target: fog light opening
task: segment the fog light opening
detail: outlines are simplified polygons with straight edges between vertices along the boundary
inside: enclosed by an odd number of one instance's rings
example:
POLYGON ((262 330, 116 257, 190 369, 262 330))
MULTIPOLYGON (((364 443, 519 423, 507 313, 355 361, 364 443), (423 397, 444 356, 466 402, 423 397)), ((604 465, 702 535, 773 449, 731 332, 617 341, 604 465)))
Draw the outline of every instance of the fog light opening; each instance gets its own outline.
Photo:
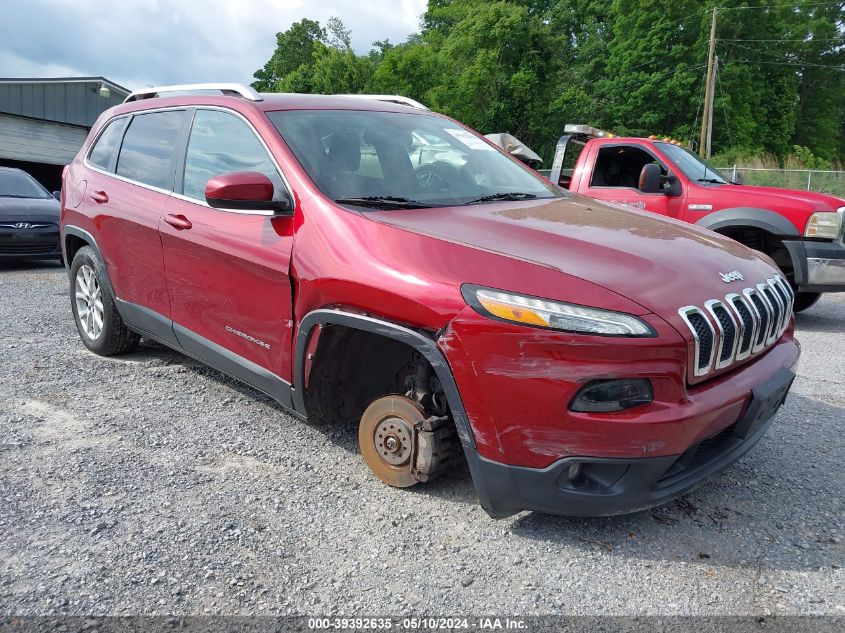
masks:
POLYGON ((576 412, 613 412, 625 410, 635 406, 652 403, 653 399, 653 391, 651 383, 648 379, 615 379, 611 380, 599 380, 593 381, 584 386, 575 396, 569 406, 570 410, 576 412))
POLYGON ((580 463, 575 463, 569 466, 568 473, 568 478, 571 483, 576 483, 582 477, 583 471, 583 465, 580 463))

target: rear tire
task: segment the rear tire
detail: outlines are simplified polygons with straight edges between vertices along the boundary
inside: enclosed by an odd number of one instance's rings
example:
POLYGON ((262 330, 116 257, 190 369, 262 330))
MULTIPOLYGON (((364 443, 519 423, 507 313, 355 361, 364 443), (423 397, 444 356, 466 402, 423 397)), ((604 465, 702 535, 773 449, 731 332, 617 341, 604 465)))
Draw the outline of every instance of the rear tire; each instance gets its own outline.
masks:
POLYGON ((126 326, 118 312, 113 297, 104 281, 106 279, 104 265, 99 260, 93 248, 86 246, 79 249, 74 257, 70 270, 70 294, 72 311, 77 329, 84 345, 91 351, 102 356, 109 356, 126 353, 136 348, 141 338, 126 326))
POLYGON ((798 313, 808 309, 818 302, 821 297, 821 293, 803 292, 796 292, 794 304, 794 312, 798 313))

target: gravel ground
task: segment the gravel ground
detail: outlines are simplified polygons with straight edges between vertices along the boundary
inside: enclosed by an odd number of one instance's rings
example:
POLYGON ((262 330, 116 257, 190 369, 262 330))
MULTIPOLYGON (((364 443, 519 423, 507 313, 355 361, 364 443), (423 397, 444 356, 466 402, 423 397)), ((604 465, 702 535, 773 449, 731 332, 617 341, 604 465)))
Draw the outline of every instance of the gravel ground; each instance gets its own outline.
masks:
POLYGON ((115 360, 96 357, 82 346, 71 320, 65 272, 55 265, 0 265, 0 567, 0 614, 345 614, 349 615, 492 614, 845 614, 843 563, 843 437, 845 414, 845 297, 826 298, 797 320, 805 355, 793 391, 766 438, 738 464, 686 497, 657 510, 616 518, 574 519, 526 514, 495 522, 480 509, 466 469, 411 491, 386 488, 370 475, 357 454, 356 430, 338 425, 318 427, 295 421, 266 397, 161 346, 145 342, 138 352, 115 360))

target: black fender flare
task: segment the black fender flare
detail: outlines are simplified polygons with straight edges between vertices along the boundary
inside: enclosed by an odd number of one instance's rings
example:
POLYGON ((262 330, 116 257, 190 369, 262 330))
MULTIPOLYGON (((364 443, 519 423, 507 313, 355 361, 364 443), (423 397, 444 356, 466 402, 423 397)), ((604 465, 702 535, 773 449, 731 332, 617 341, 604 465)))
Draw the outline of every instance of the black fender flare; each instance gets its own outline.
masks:
POLYGON ((74 225, 64 225, 61 230, 61 245, 67 272, 69 276, 72 263, 67 255, 67 237, 71 235, 80 238, 95 251, 99 262, 102 268, 102 277, 110 292, 113 297, 117 298, 112 284, 108 275, 104 259, 95 238, 87 231, 74 225))
POLYGON ((304 398, 305 366, 307 347, 313 328, 319 325, 340 325, 369 332, 404 343, 419 352, 431 365, 445 392, 460 441, 465 449, 475 447, 474 436, 453 375, 447 360, 436 344, 435 340, 413 329, 376 318, 334 309, 319 309, 309 313, 301 320, 295 344, 294 369, 293 377, 295 386, 293 390, 293 404, 296 411, 303 416, 307 415, 304 398))
POLYGON ((721 210, 702 217, 695 224, 714 231, 730 227, 752 227, 765 230, 779 237, 801 237, 800 233, 792 223, 781 215, 767 209, 748 207, 735 207, 721 210))

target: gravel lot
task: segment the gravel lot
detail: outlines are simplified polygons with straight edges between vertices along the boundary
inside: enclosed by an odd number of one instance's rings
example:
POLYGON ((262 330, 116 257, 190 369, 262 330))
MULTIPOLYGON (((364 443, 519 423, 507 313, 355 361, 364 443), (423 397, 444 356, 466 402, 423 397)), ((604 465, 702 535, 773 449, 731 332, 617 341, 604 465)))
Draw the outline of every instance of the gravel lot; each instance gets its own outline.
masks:
POLYGON ((797 320, 805 355, 791 396, 764 440, 732 469, 682 499, 657 510, 617 518, 573 519, 526 514, 494 522, 479 507, 466 469, 413 491, 390 490, 370 475, 357 454, 356 430, 338 425, 317 427, 295 421, 266 397, 159 345, 145 342, 137 353, 116 359, 98 358, 83 347, 72 324, 64 270, 52 264, 0 265, 0 586, 0 614, 337 614, 356 615, 549 614, 845 614, 843 499, 845 495, 845 295, 825 299, 797 320))

